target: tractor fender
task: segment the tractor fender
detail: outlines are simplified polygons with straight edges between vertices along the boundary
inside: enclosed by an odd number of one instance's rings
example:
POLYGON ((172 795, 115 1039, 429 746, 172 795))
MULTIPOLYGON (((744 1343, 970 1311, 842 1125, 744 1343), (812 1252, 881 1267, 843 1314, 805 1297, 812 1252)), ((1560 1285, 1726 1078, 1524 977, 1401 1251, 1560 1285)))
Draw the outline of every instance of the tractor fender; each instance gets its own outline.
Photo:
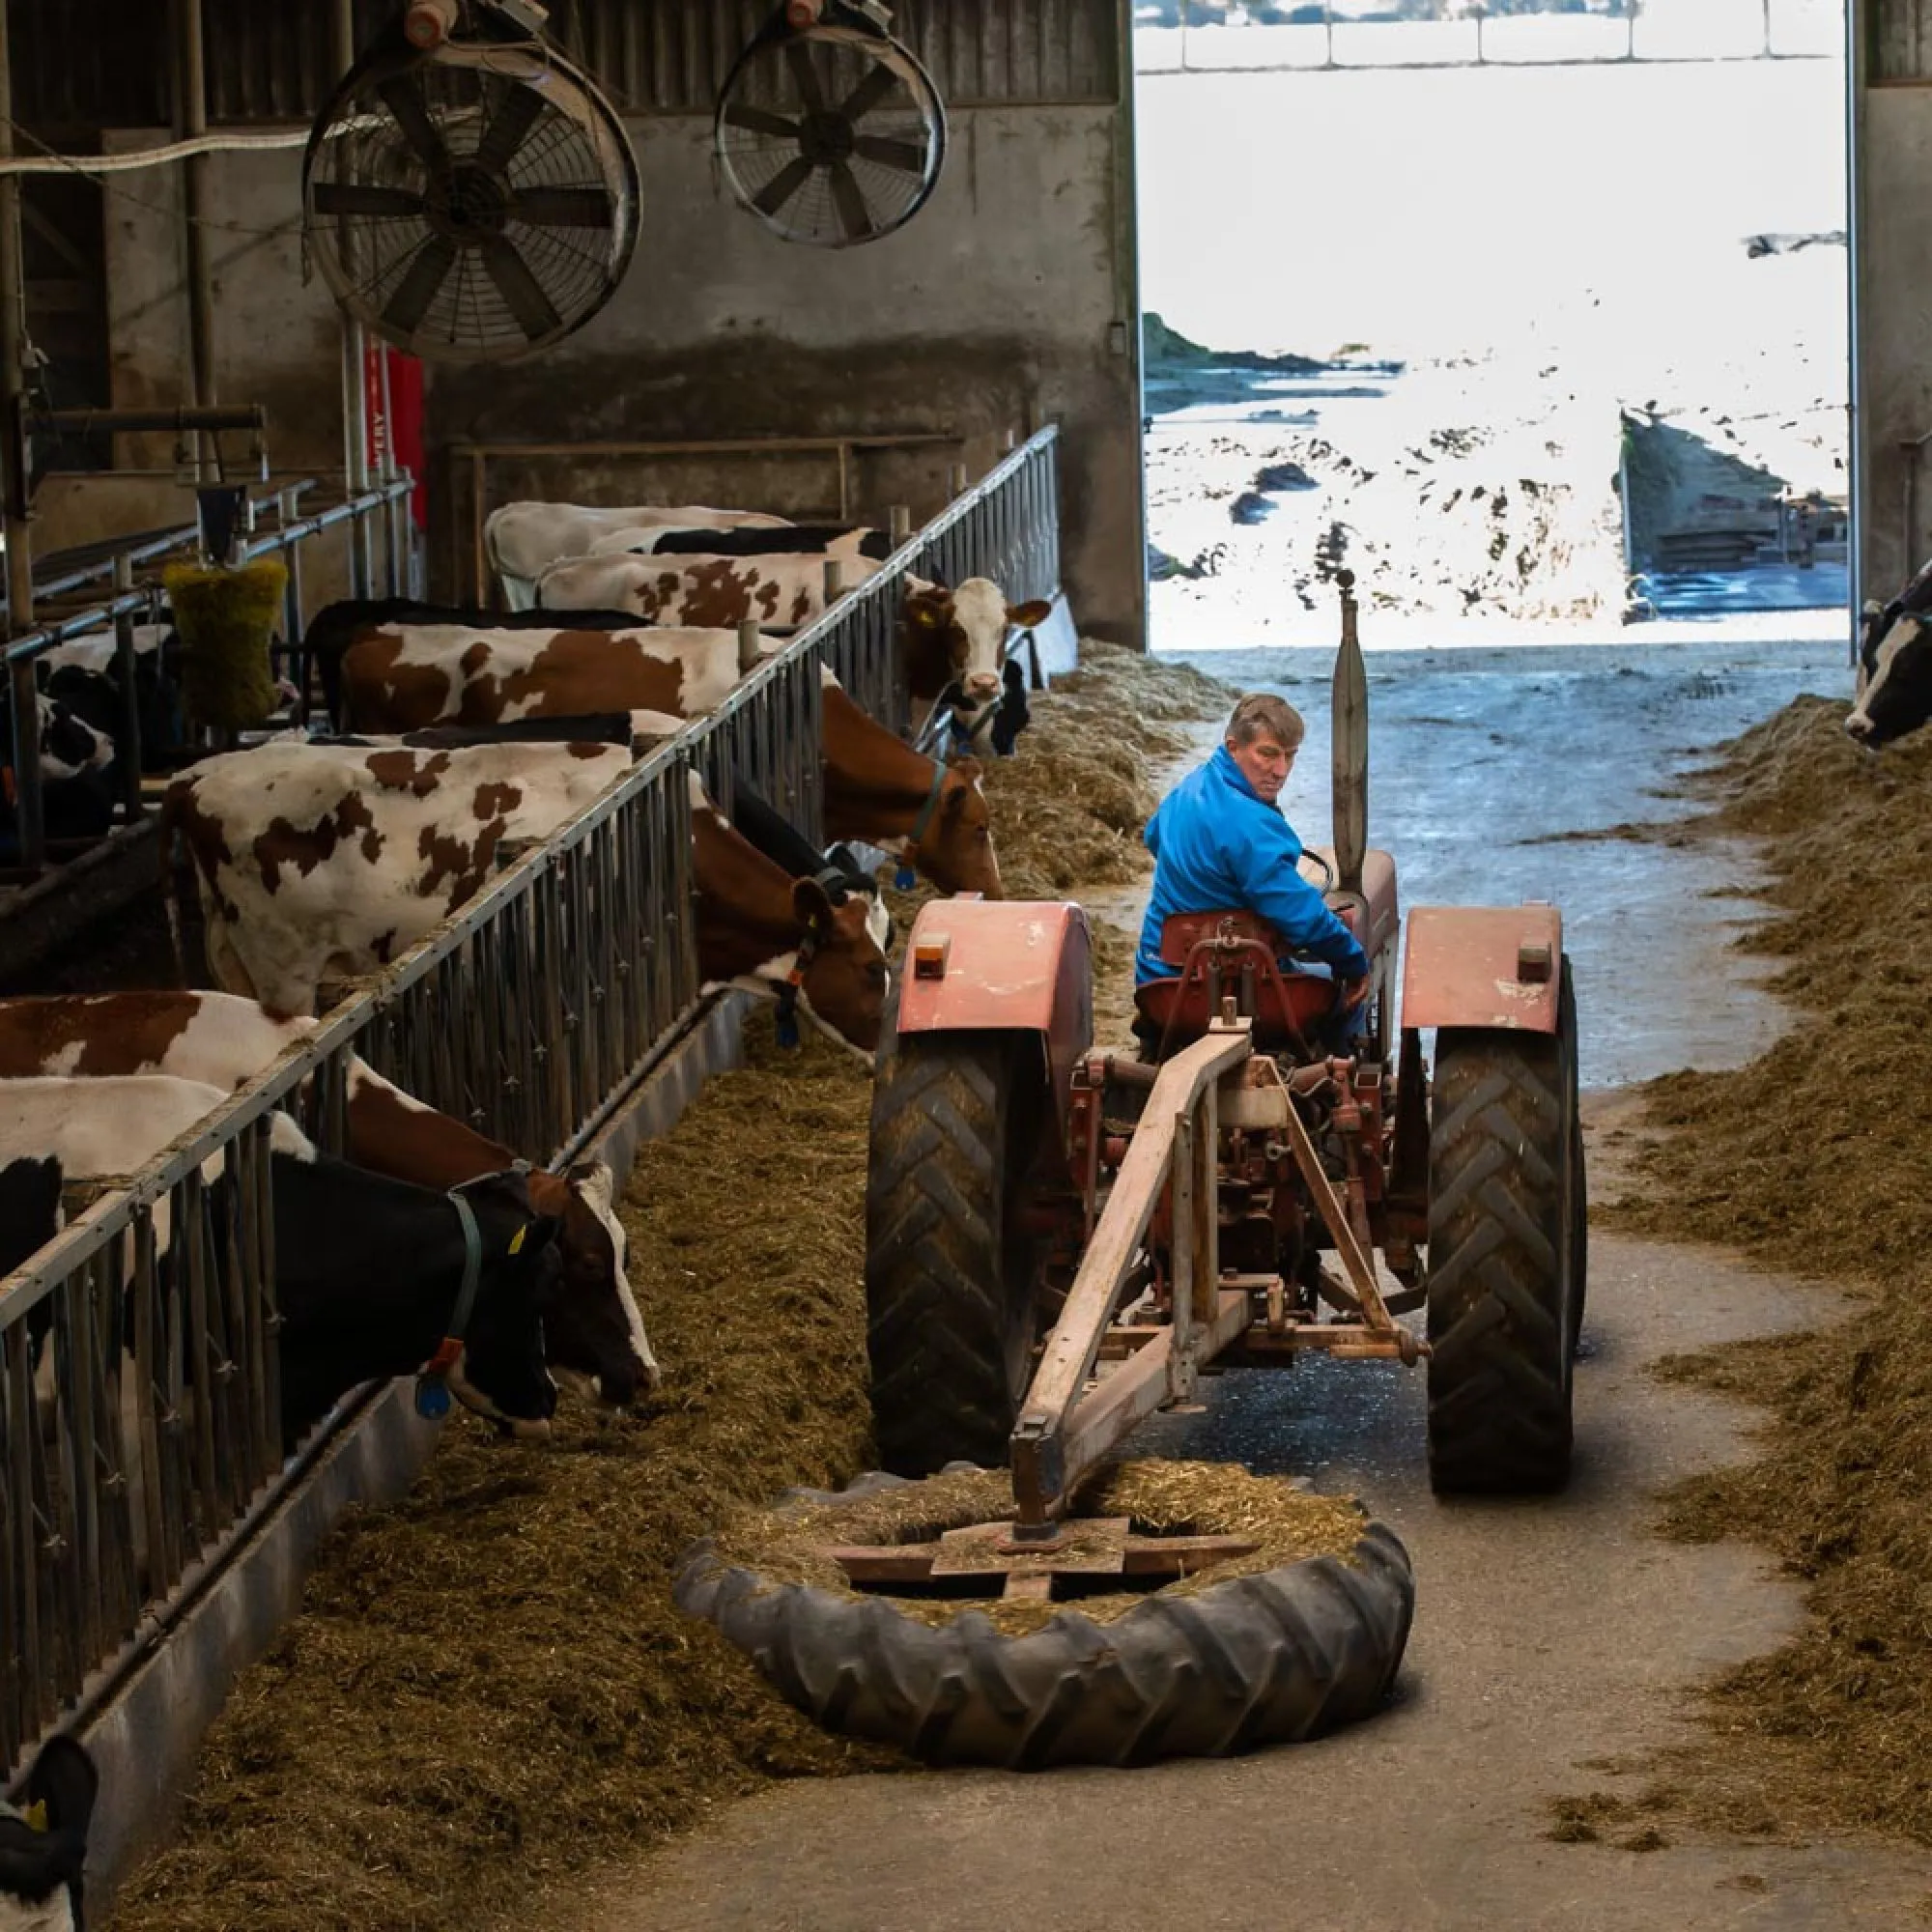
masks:
POLYGON ((1093 1039, 1093 984, 1090 931, 1084 909, 1073 902, 993 900, 965 895, 929 901, 919 911, 905 946, 896 1026, 900 1036, 953 1031, 1027 1031, 1042 1036, 1048 1076, 1064 1127, 1073 1067, 1087 1052, 1093 1039))
POLYGON ((1516 908, 1416 907, 1409 913, 1401 1002, 1401 1026, 1406 1030, 1443 1027, 1557 1033, 1562 954, 1561 914, 1551 905, 1528 902, 1516 908))

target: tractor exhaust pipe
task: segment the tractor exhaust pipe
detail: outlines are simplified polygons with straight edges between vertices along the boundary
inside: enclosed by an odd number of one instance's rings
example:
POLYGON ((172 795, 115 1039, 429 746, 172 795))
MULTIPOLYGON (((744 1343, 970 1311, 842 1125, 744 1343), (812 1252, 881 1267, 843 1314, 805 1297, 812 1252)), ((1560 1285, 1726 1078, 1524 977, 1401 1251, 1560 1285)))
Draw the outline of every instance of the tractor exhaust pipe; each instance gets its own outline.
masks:
POLYGON ((1346 893, 1360 894, 1368 832, 1368 708, 1365 667, 1357 631, 1357 605, 1353 595, 1354 574, 1345 569, 1336 573, 1341 594, 1342 633, 1332 682, 1332 831, 1337 866, 1337 888, 1346 893))

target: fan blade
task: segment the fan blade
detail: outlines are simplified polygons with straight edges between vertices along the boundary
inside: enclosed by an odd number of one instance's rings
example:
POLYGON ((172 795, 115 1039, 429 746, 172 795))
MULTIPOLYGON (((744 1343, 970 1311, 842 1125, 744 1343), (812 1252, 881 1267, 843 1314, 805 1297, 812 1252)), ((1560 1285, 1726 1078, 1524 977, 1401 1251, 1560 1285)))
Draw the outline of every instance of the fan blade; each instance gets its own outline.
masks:
POLYGON ((384 80, 377 91, 398 125, 407 143, 433 180, 447 171, 451 157, 441 135, 430 114, 419 91, 412 85, 407 73, 384 80))
POLYGON ((838 111, 847 124, 855 123, 883 102, 901 77, 884 62, 878 62, 846 99, 838 111))
POLYGON ((482 243, 481 252, 484 268, 528 340, 534 341, 555 329, 562 320, 516 247, 499 235, 482 243))
POLYGON ((814 171, 814 164, 801 156, 792 160, 753 198, 752 205, 761 214, 772 216, 798 192, 814 171))
POLYGON ((881 136, 861 135, 854 137, 853 149, 856 156, 895 170, 923 178, 926 168, 926 152, 917 143, 881 136))
POLYGON ((807 111, 813 114, 822 113, 825 108, 825 101, 815 66, 811 58, 809 42, 802 38, 789 40, 785 44, 786 57, 807 111))
POLYGON ((314 214, 327 217, 358 216, 377 218, 405 218, 421 216, 425 206, 422 195, 409 189, 362 183, 324 181, 312 184, 311 196, 314 214))
POLYGON ((474 163, 494 175, 499 175, 506 169, 540 116, 546 104, 543 96, 533 87, 514 85, 491 119, 474 154, 474 163))
POLYGON ((847 240, 862 240, 875 233, 875 225, 867 207, 863 191, 848 163, 839 160, 831 167, 832 192, 847 240))
POLYGON ((612 224, 611 197, 602 188, 533 187, 518 191, 509 197, 505 208, 508 218, 538 226, 590 228, 610 228, 612 224))
POLYGON ((457 245, 446 237, 435 236, 424 243, 382 312, 383 322, 403 335, 413 335, 442 286, 457 257, 457 245))
POLYGON ((724 119, 727 125, 785 139, 795 139, 799 132, 799 124, 772 111, 731 102, 724 108, 724 119))

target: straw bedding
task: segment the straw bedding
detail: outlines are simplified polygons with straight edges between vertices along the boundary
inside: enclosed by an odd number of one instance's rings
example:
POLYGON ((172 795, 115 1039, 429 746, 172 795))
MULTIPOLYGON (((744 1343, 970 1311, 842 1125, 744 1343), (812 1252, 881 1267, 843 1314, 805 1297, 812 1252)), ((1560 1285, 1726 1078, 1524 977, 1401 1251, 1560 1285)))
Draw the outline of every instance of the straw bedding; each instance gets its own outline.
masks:
MULTIPOLYGON (((809 1033, 797 1053, 781 1053, 762 1016, 748 1029, 748 1066, 714 1083, 671 1135, 642 1150, 624 1207, 634 1284, 666 1376, 663 1394, 639 1416, 606 1416, 565 1402, 549 1450, 506 1446, 459 1410, 414 1492, 394 1507, 353 1514, 325 1544, 296 1617, 265 1661, 242 1676, 203 1749, 177 1837, 131 1880, 112 1922, 123 1932, 340 1932, 527 1922, 532 1899, 597 1859, 626 1857, 689 1823, 719 1799, 775 1777, 832 1775, 898 1762, 878 1750, 827 1737, 780 1701, 720 1636, 674 1612, 668 1583, 688 1545, 734 1514, 794 1485, 839 1486, 869 1463, 862 1269, 868 1081, 847 1057, 809 1033)), ((1233 695, 1193 673, 1090 645, 1086 671, 1034 699, 1035 725, 987 781, 1009 892, 1031 895, 1137 879, 1146 868, 1138 838, 1160 767, 1184 747, 1173 721, 1224 711, 1233 695)), ((1101 965, 1121 982, 1131 956, 1125 937, 1100 926, 1101 965)))
POLYGON ((1663 1136, 1637 1156, 1648 1198, 1617 1204, 1612 1225, 1738 1244, 1768 1264, 1850 1284, 1864 1299, 1846 1321, 1816 1333, 1739 1344, 1665 1363, 1670 1378, 1741 1397, 1769 1410, 1752 1463, 1679 1484, 1666 1497, 1665 1526, 1690 1541, 1736 1535, 1769 1544, 1807 1584, 1811 1618, 1792 1644, 1725 1675, 1707 1701, 1715 1741, 1691 1750, 1690 1809, 1719 1828, 1772 1835, 1812 1827, 1877 1828, 1932 1843, 1932 1518, 1924 1491, 1932 1451, 1932 1037, 1924 1020, 1932 925, 1932 733, 1868 757, 1842 735, 1843 704, 1804 697, 1733 743, 1693 785, 1714 806, 1703 832, 1756 837, 1773 873, 1768 895, 1784 913, 1743 942, 1778 962, 1773 985, 1797 1010, 1790 1032, 1757 1061, 1733 1074, 1675 1074, 1648 1090, 1648 1116, 1663 1136))

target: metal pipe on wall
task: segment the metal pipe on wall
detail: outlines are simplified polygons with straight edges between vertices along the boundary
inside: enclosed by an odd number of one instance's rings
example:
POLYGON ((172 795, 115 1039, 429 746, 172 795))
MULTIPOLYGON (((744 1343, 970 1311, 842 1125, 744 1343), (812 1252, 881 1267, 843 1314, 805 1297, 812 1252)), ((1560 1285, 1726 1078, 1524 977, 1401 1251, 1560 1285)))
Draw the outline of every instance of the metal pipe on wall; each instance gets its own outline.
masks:
MULTIPOLYGON (((368 396, 364 331, 360 324, 344 312, 341 318, 345 495, 354 497, 369 488, 368 396)), ((352 596, 368 597, 373 587, 373 561, 368 526, 363 517, 353 518, 347 543, 352 596)), ((331 52, 336 72, 345 74, 355 61, 355 0, 333 0, 330 16, 331 52)))
MULTIPOLYGON (((184 221, 190 344, 190 401, 197 407, 211 407, 216 399, 212 274, 208 249, 209 156, 197 153, 185 161, 184 221)), ((203 0, 175 0, 177 42, 176 134, 181 139, 196 139, 208 131, 203 0)), ((197 436, 196 474, 203 481, 220 477, 219 441, 210 433, 197 436)))
MULTIPOLYGON (((17 177, 0 177, 0 493, 3 497, 9 631, 15 636, 33 626, 34 605, 28 516, 29 481, 23 428, 24 283, 20 228, 20 190, 17 177)), ((44 830, 40 781, 38 682, 31 661, 11 666, 12 747, 19 865, 31 873, 44 861, 44 830)), ((11 53, 6 6, 0 3, 0 158, 13 153, 11 53)))

